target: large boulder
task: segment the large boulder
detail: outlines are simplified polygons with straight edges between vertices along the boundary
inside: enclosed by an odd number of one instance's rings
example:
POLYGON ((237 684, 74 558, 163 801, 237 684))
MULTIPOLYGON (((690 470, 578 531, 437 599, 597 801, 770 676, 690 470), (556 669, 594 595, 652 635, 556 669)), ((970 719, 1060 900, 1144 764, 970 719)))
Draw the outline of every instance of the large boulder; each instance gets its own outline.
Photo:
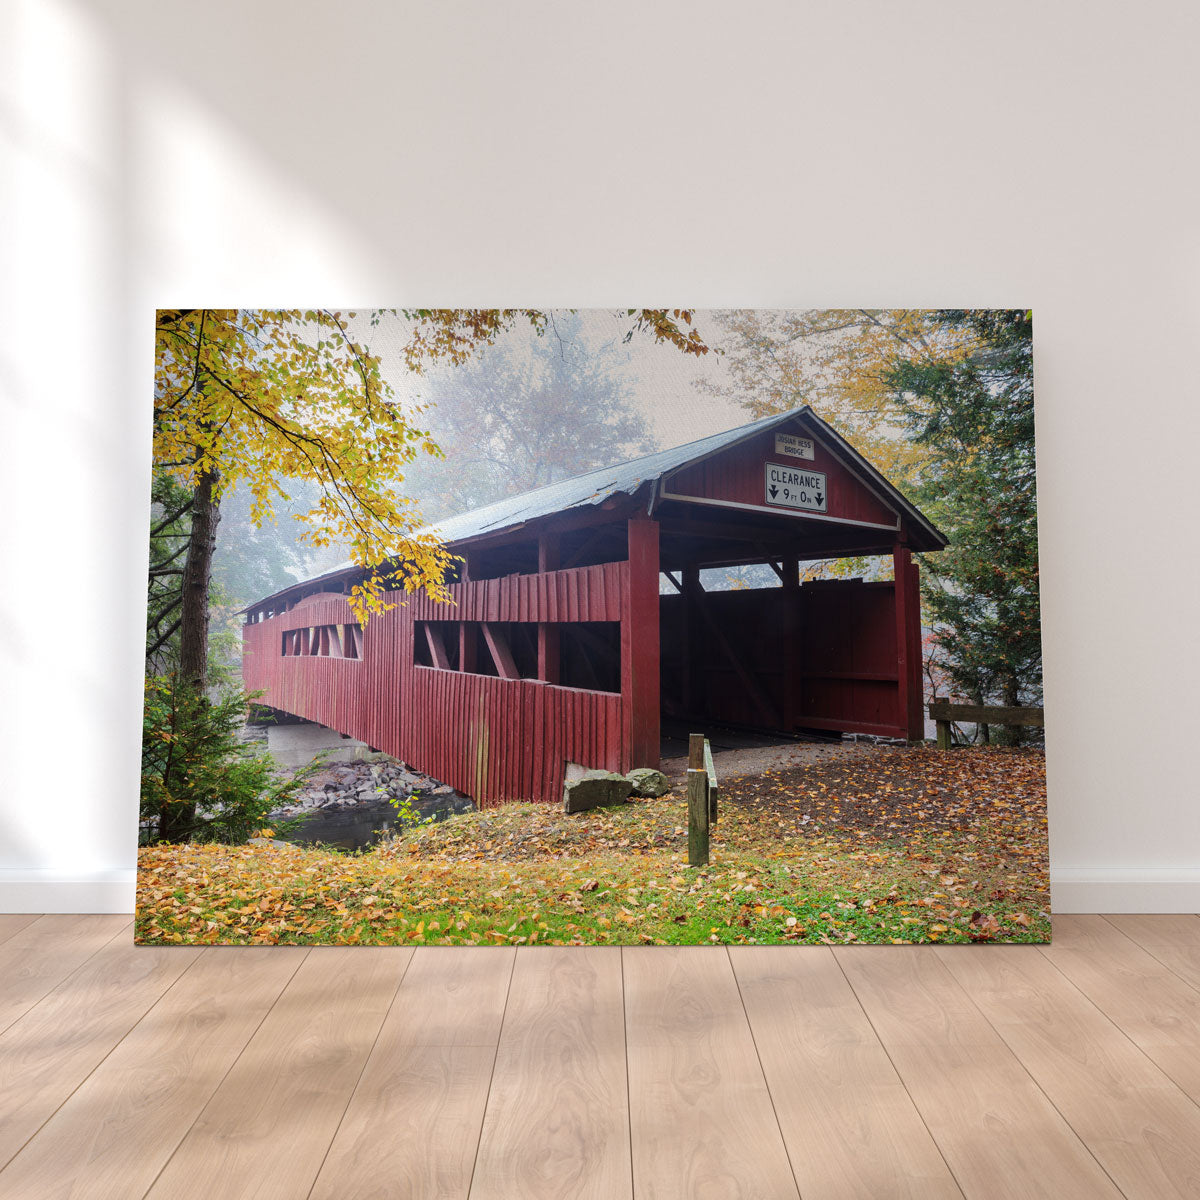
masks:
POLYGON ((650 798, 660 797, 670 792, 670 784, 668 778, 660 771, 650 768, 636 768, 628 773, 625 777, 632 785, 632 794, 639 797, 650 798))
POLYGON ((568 778, 564 784, 564 812, 571 813, 587 810, 598 806, 622 804, 627 801, 634 787, 629 779, 618 774, 596 770, 585 772, 580 778, 568 778))

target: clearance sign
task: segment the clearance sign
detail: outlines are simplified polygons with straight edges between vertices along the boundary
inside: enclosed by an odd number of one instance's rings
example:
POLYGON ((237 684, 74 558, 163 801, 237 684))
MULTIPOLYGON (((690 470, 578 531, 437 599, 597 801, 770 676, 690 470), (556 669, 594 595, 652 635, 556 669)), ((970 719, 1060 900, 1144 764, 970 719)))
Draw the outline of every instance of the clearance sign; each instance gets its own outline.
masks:
POLYGON ((824 513, 827 510, 826 474, 773 463, 766 463, 765 468, 765 504, 824 513))

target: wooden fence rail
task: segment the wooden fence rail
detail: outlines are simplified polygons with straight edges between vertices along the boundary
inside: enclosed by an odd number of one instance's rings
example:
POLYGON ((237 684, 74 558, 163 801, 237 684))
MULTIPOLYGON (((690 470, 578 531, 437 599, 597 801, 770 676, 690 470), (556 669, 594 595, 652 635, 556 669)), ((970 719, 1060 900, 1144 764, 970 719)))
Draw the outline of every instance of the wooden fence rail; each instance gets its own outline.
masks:
POLYGON ((937 744, 939 749, 948 750, 952 746, 951 724, 960 721, 991 725, 1012 726, 1044 726, 1044 710, 1040 708, 1021 707, 985 706, 942 702, 928 703, 929 718, 937 722, 937 744))

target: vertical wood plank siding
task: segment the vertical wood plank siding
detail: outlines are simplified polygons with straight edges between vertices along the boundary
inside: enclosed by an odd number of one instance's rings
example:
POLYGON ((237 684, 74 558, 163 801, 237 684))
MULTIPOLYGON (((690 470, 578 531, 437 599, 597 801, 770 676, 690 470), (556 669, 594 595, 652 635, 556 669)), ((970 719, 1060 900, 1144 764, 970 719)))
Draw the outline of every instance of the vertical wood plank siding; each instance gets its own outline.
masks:
POLYGON ((556 686, 534 680, 510 680, 414 665, 414 623, 423 620, 551 622, 629 620, 629 562, 617 562, 566 570, 451 585, 452 604, 440 604, 425 596, 390 595, 402 605, 372 617, 364 630, 362 660, 282 653, 283 632, 355 621, 346 599, 328 595, 308 599, 288 611, 243 627, 243 675, 247 691, 262 691, 261 702, 360 739, 471 795, 480 806, 521 799, 553 802, 561 798, 565 761, 621 772, 633 768, 632 742, 625 717, 629 696, 556 686))

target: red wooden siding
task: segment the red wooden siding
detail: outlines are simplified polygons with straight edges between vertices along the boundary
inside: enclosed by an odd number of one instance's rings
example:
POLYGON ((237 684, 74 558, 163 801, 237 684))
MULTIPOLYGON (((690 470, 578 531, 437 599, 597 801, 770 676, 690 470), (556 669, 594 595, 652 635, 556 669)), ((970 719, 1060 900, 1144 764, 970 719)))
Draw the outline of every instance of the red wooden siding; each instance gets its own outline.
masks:
POLYGON ((623 561, 539 574, 519 575, 451 585, 449 589, 454 607, 439 603, 423 594, 410 599, 409 605, 416 620, 505 621, 538 622, 617 621, 622 620, 622 591, 628 565, 623 561))
POLYGON ((721 454, 687 467, 664 480, 663 492, 768 508, 772 511, 804 517, 824 516, 896 527, 896 514, 884 504, 821 443, 816 443, 813 461, 775 454, 775 432, 771 431, 748 440, 734 453, 721 454), (826 514, 815 514, 766 505, 764 491, 764 468, 768 462, 799 469, 810 469, 827 475, 828 496, 826 514))
POLYGON ((800 654, 803 681, 798 725, 811 728, 850 731, 902 737, 907 736, 907 725, 901 701, 897 653, 896 593, 893 583, 846 582, 813 582, 802 587, 800 654))
POLYGON ((624 611, 627 616, 621 627, 621 688, 627 702, 624 707, 625 741, 634 762, 657 767, 659 763, 660 733, 659 525, 646 516, 628 521, 629 562, 625 578, 626 596, 624 611))
POLYGON ((514 680, 414 665, 414 625, 419 619, 498 622, 627 621, 631 605, 628 561, 535 575, 453 584, 453 606, 395 593, 390 599, 408 603, 372 617, 362 634, 362 659, 282 655, 283 631, 354 622, 348 601, 339 596, 313 597, 282 614, 244 626, 244 679, 247 690, 263 690, 261 702, 356 737, 471 795, 481 805, 516 799, 555 800, 561 797, 565 761, 621 772, 657 761, 657 695, 653 723, 654 756, 636 758, 626 713, 632 708, 626 695, 555 686, 535 680, 514 680))

